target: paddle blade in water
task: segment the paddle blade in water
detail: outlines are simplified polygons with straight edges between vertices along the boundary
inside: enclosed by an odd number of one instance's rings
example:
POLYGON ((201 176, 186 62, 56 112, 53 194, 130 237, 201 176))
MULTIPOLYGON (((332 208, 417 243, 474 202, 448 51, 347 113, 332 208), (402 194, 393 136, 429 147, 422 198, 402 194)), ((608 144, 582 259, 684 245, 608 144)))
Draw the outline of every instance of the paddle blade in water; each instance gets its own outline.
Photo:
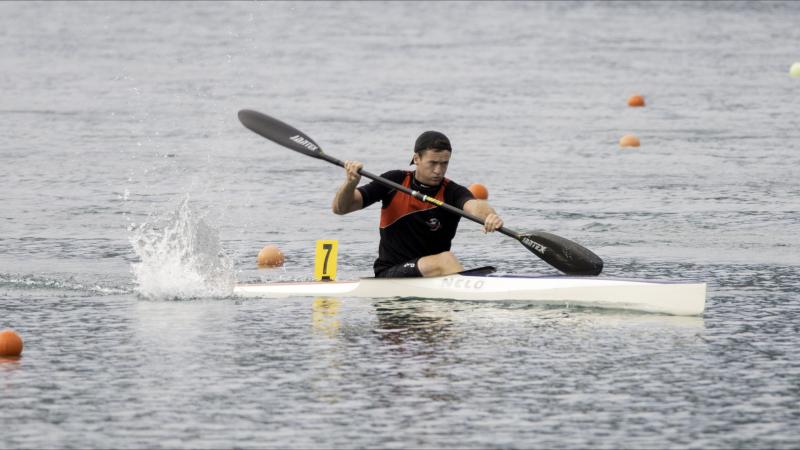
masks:
POLYGON ((322 151, 318 145, 305 134, 293 127, 279 120, 256 111, 244 109, 238 112, 238 117, 242 124, 252 131, 278 144, 303 154, 317 158, 321 158, 322 151))
POLYGON ((569 275, 599 275, 603 268, 603 262, 601 258, 586 248, 574 242, 556 235, 545 232, 534 232, 519 236, 519 241, 527 248, 553 267, 569 275))

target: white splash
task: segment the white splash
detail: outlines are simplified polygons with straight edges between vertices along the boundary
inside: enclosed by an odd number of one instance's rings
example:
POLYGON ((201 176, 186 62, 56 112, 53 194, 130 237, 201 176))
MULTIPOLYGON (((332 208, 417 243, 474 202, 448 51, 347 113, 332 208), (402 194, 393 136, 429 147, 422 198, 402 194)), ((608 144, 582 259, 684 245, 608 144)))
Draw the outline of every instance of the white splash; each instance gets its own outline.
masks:
POLYGON ((232 261, 222 251, 217 230, 207 225, 191 208, 188 197, 181 202, 176 211, 165 217, 146 222, 134 228, 130 241, 141 262, 131 264, 138 285, 137 290, 140 295, 152 299, 175 299, 213 297, 224 297, 232 294, 235 281, 232 261))

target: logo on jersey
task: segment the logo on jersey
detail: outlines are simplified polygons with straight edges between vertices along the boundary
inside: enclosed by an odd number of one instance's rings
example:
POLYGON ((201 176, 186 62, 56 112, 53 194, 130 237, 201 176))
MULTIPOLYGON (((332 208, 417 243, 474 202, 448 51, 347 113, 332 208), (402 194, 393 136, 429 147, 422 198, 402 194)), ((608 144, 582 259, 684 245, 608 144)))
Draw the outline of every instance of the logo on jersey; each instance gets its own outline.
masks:
POLYGON ((429 227, 430 231, 438 231, 441 227, 441 222, 436 218, 430 218, 426 223, 429 227))

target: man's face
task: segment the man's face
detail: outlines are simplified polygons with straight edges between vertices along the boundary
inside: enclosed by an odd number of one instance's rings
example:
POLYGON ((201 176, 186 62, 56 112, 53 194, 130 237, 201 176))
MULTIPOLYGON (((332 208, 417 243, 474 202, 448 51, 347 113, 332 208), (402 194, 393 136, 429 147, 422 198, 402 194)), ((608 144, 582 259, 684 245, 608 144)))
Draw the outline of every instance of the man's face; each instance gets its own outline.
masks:
POLYGON ((415 153, 413 158, 417 167, 415 176, 418 181, 426 185, 437 186, 443 181, 446 173, 451 155, 451 151, 435 149, 427 149, 419 153, 415 153))

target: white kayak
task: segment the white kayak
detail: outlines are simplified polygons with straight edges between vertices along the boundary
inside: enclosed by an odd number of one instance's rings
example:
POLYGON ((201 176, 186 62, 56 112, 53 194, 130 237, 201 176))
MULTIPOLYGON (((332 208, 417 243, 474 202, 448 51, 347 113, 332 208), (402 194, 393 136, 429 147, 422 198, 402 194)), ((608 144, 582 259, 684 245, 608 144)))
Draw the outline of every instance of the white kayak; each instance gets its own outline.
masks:
POLYGON ((480 301, 513 301, 557 305, 568 305, 631 310, 689 316, 702 314, 705 308, 706 284, 701 282, 695 283, 595 277, 496 275, 474 270, 441 277, 419 278, 365 278, 349 281, 280 282, 236 285, 233 294, 242 297, 266 298, 311 297, 423 298, 480 301))

